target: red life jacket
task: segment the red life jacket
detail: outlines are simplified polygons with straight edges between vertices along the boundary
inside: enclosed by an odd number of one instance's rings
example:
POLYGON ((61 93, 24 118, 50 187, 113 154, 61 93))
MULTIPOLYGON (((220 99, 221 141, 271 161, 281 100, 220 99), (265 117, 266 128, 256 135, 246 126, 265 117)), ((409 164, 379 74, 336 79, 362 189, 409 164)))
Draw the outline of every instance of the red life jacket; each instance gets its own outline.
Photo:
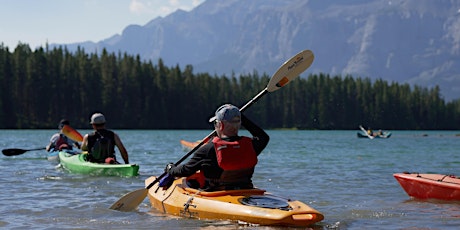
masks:
POLYGON ((57 150, 68 149, 72 149, 72 146, 69 146, 67 137, 65 135, 61 134, 60 134, 58 139, 56 141, 54 149, 55 151, 57 150))
POLYGON ((257 155, 252 145, 252 139, 248 137, 243 137, 237 141, 227 141, 223 140, 218 137, 215 137, 212 142, 214 143, 218 165, 225 171, 238 170, 254 168, 258 161, 257 159, 257 155))
POLYGON ((247 189, 253 188, 252 177, 257 161, 257 154, 252 145, 252 139, 248 137, 243 137, 239 140, 235 141, 226 141, 216 137, 212 141, 214 144, 218 166, 224 170, 218 179, 212 179, 206 178, 211 188, 215 190, 247 189))

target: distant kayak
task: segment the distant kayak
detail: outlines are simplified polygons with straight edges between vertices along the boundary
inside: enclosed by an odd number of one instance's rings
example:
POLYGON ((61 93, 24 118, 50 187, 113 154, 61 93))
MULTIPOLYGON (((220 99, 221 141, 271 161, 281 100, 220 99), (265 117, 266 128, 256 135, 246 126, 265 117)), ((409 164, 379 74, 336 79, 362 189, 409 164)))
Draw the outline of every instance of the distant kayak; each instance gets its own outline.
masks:
POLYGON ((51 151, 47 153, 47 159, 48 161, 52 161, 59 162, 59 151, 51 151))
MULTIPOLYGON (((390 138, 392 134, 391 132, 383 132, 383 134, 375 134, 371 136, 374 138, 390 138)), ((358 137, 361 138, 369 138, 369 136, 360 131, 358 131, 357 134, 358 137)))
POLYGON ((406 173, 397 173, 393 175, 398 182, 408 195, 415 198, 420 199, 432 199, 451 200, 455 200, 460 201, 460 179, 452 175, 432 174, 406 173))
POLYGON ((126 177, 137 176, 139 169, 139 165, 135 164, 113 164, 97 163, 89 162, 85 160, 87 154, 73 154, 63 151, 59 151, 59 157, 60 163, 62 167, 72 173, 85 174, 103 176, 121 176, 126 177))
POLYGON ((384 132, 381 130, 374 132, 370 129, 367 130, 360 125, 359 127, 361 131, 358 131, 357 133, 357 137, 360 138, 367 138, 371 139, 378 138, 390 138, 392 134, 391 132, 384 132))
MULTIPOLYGON (((187 178, 178 178, 166 189, 159 187, 158 183, 148 190, 148 196, 152 206, 162 212, 183 217, 202 219, 232 220, 250 224, 267 225, 290 226, 305 227, 321 221, 324 217, 321 213, 302 202, 272 195, 263 190, 257 189, 230 190, 207 192, 189 187, 187 178)), ((151 177, 144 180, 147 186, 157 178, 151 177)))
POLYGON ((180 143, 184 149, 189 151, 191 150, 201 142, 201 140, 200 140, 193 142, 188 141, 184 140, 180 140, 180 143))
MULTIPOLYGON (((47 153, 47 159, 48 161, 59 162, 59 152, 61 151, 51 151, 47 153)), ((73 155, 80 154, 81 152, 81 150, 73 150, 63 149, 62 151, 73 155)))

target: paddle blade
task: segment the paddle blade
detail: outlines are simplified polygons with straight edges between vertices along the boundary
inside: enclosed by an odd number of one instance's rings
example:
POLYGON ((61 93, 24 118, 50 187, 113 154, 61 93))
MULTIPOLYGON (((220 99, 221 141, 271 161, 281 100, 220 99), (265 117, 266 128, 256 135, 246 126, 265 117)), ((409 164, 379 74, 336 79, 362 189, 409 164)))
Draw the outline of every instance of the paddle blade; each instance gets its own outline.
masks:
POLYGON ((143 201, 146 197, 148 193, 148 189, 144 188, 143 189, 139 189, 135 191, 131 192, 127 194, 122 197, 109 208, 111 209, 121 211, 126 211, 126 212, 135 210, 143 201))
POLYGON ((10 149, 3 149, 2 152, 5 156, 11 156, 20 155, 28 151, 43 150, 47 149, 45 148, 28 149, 20 149, 16 148, 12 148, 10 149))
POLYGON ((269 82, 267 88, 267 92, 272 92, 290 83, 293 79, 297 77, 303 72, 310 67, 314 59, 314 53, 310 50, 303 50, 282 64, 272 77, 269 82))
POLYGON ((74 141, 78 142, 82 142, 83 140, 83 136, 77 131, 68 125, 64 125, 64 127, 62 129, 63 134, 68 137, 74 141))
POLYGON ((11 156, 20 155, 26 152, 28 150, 14 148, 12 149, 3 149, 2 152, 5 156, 11 156))

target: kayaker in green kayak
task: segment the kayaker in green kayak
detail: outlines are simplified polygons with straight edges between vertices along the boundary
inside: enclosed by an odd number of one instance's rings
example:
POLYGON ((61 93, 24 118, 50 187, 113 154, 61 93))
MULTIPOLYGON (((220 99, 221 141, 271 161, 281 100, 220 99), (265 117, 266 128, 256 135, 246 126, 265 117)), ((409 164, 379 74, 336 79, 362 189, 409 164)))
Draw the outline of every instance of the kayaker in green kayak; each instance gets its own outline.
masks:
POLYGON ((189 185, 198 188, 202 188, 207 191, 221 190, 244 189, 253 188, 252 177, 258 156, 269 142, 269 137, 266 132, 242 114, 236 106, 229 104, 225 104, 217 109, 214 117, 208 120, 213 123, 217 134, 214 138, 195 152, 193 156, 187 163, 177 166, 171 163, 166 166, 166 171, 169 177, 185 177, 190 176, 200 170, 203 174, 205 178, 205 184, 189 185), (252 138, 237 135, 241 125, 247 129, 253 136, 252 138))
POLYGON ((117 164, 115 153, 115 145, 118 148, 123 159, 126 164, 129 164, 128 153, 121 140, 118 135, 114 132, 110 130, 106 129, 105 125, 106 121, 105 116, 100 113, 96 113, 92 115, 90 123, 95 131, 85 135, 82 142, 81 149, 88 152, 87 160, 93 162, 100 163, 117 164))
POLYGON ((62 130, 65 124, 66 125, 70 125, 70 124, 69 120, 65 119, 63 119, 59 122, 58 126, 59 132, 54 134, 50 139, 50 143, 46 146, 46 150, 49 152, 50 151, 59 151, 65 149, 73 150, 73 147, 80 148, 80 144, 77 142, 72 140, 63 134, 62 130))

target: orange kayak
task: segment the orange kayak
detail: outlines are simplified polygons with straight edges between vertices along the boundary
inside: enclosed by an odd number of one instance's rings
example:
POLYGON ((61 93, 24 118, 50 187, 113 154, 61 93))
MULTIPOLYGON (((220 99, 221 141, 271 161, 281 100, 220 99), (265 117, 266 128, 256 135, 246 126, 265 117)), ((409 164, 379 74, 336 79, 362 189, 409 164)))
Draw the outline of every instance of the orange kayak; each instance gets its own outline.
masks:
MULTIPOLYGON (((188 184, 199 174, 196 174, 188 178, 176 178, 171 186, 167 188, 158 187, 158 183, 149 189, 148 196, 152 207, 164 213, 190 218, 221 220, 233 220, 245 224, 271 225, 284 226, 308 226, 318 222, 325 218, 321 213, 302 202, 272 195, 261 189, 227 190, 222 191, 208 192, 192 188, 188 184)), ((144 181, 147 186, 157 178, 151 177, 144 181)))
POLYGON ((453 200, 460 200, 460 178, 451 175, 433 174, 405 173, 397 173, 393 175, 408 195, 415 198, 422 199, 430 199, 453 200))
POLYGON ((201 143, 201 140, 195 141, 196 142, 191 142, 184 140, 180 140, 180 142, 184 149, 189 150, 189 151, 193 149, 196 146, 201 143))

